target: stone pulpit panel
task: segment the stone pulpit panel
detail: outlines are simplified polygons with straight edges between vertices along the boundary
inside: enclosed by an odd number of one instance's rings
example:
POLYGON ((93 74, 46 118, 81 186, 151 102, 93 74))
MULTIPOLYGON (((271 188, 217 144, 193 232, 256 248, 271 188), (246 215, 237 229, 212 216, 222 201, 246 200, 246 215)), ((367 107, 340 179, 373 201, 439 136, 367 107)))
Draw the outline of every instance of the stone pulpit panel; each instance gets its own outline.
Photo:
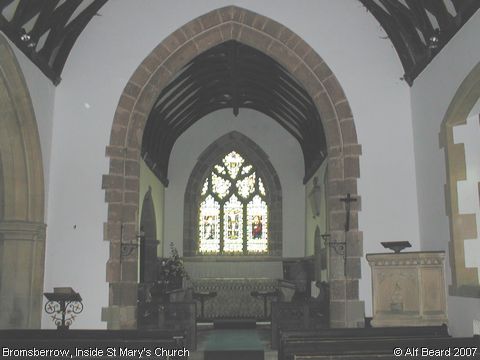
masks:
POLYGON ((444 264, 445 252, 406 252, 405 253, 367 254, 366 258, 371 266, 372 274, 373 302, 373 318, 371 322, 373 327, 408 326, 429 326, 447 324, 446 294, 445 285, 444 264))

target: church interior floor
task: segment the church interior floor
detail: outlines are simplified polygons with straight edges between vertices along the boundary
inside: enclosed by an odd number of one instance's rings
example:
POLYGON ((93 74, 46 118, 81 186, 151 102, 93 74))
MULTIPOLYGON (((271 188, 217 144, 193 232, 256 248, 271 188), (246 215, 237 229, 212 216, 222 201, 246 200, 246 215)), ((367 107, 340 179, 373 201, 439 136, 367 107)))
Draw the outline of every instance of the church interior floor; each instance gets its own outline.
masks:
POLYGON ((270 326, 258 326, 254 329, 215 329, 211 326, 205 325, 197 326, 197 350, 190 354, 189 360, 207 360, 205 357, 205 351, 239 351, 243 350, 252 351, 259 350, 264 352, 263 360, 276 360, 278 357, 277 351, 270 349, 270 341, 271 331, 270 326))

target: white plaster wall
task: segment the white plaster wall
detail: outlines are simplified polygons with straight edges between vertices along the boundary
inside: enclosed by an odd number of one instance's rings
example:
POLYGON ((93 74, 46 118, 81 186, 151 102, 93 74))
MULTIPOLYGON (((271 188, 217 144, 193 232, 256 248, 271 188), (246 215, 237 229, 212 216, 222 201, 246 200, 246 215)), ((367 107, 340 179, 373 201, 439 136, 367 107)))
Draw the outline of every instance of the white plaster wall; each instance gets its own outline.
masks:
MULTIPOLYGON (((451 284, 451 273, 448 257, 448 244, 450 236, 448 219, 446 215, 444 187, 446 183, 445 156, 444 150, 440 148, 439 137, 442 122, 449 106, 460 84, 478 62, 480 58, 480 42, 478 41, 480 25, 480 14, 478 11, 457 34, 415 81, 411 91, 412 113, 414 133, 415 159, 417 177, 418 199, 421 245, 423 250, 443 250, 447 252, 446 266, 447 282, 451 284)), ((455 336, 472 335, 472 318, 478 317, 480 301, 476 299, 449 297, 449 315, 450 329, 455 336)))
POLYGON ((299 257, 305 255, 305 214, 305 201, 303 181, 304 171, 303 155, 299 143, 282 127, 272 119, 258 112, 247 109, 241 109, 238 118, 234 116, 231 109, 225 109, 210 114, 199 121, 179 137, 172 151, 169 166, 169 185, 165 191, 165 236, 164 253, 168 253, 168 245, 170 241, 174 242, 179 250, 183 248, 183 224, 184 198, 186 186, 191 173, 198 160, 198 156, 212 143, 222 136, 232 131, 238 131, 252 140, 264 150, 279 177, 282 189, 283 215, 283 257, 299 257))
POLYGON ((48 223, 48 205, 49 179, 52 138, 55 95, 55 87, 51 81, 6 37, 16 57, 24 76, 32 102, 38 129, 42 155, 45 190, 45 222, 48 223))
MULTIPOLYGON (((104 155, 116 106, 120 95, 128 79, 143 59, 159 42, 184 23, 215 8, 234 4, 267 16, 287 26, 313 46, 333 70, 343 87, 354 114, 360 143, 363 148, 359 186, 363 207, 359 221, 364 234, 366 253, 382 251, 379 242, 387 240, 410 240, 418 248, 418 228, 409 90, 407 85, 399 79, 403 73, 399 60, 391 44, 377 22, 357 1, 345 0, 334 1, 282 0, 270 1, 238 0, 234 1, 218 0, 143 1, 118 0, 108 2, 92 20, 79 38, 72 51, 62 74, 63 80, 56 90, 55 119, 52 158, 49 228, 49 240, 51 245, 47 250, 46 289, 56 286, 70 285, 80 291, 85 300, 85 309, 74 327, 105 327, 100 321, 100 308, 108 304, 108 287, 105 281, 105 266, 108 256, 108 245, 102 241, 103 224, 107 215, 100 178, 108 171, 108 162, 104 155)), ((364 260, 360 297, 366 301, 366 315, 371 314, 370 272, 364 260)), ((297 248, 291 252, 302 253, 297 248)))

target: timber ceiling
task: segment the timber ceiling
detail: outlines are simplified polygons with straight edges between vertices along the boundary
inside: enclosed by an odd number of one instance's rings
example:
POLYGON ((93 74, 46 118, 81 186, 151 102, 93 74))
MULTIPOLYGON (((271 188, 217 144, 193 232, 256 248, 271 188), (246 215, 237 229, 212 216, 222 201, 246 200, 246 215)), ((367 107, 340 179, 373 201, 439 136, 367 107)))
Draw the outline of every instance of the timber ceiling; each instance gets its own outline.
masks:
MULTIPOLYGON (((273 118, 298 140, 303 150, 306 170, 305 179, 309 178, 327 153, 321 122, 310 98, 297 82, 276 61, 253 49, 231 41, 216 47, 193 60, 160 95, 150 116, 144 136, 143 156, 163 182, 167 183, 168 158, 175 141, 186 129, 203 116, 218 109, 231 108, 236 115, 240 108, 249 108, 257 110, 273 118)), ((76 40, 90 21, 108 0, 0 0, 0 30, 56 85, 60 82, 62 71, 76 40)), ((383 28, 396 50, 404 69, 404 80, 410 85, 437 54, 480 7, 480 0, 359 0, 383 28)))
POLYGON ((78 37, 92 18, 108 0, 0 0, 0 29, 56 86, 60 81, 63 68, 70 52, 78 37))
POLYGON ((359 0, 378 21, 392 42, 401 61, 405 72, 404 79, 411 87, 414 80, 431 61, 435 56, 450 40, 480 7, 480 0, 359 0))
MULTIPOLYGON (((88 23, 108 0, 0 0, 0 30, 48 76, 55 85, 59 83, 64 65, 76 40, 88 23)), ((359 0, 381 25, 395 48, 404 68, 404 78, 410 86, 416 77, 480 7, 480 0, 359 0)))
POLYGON ((142 141, 142 155, 149 166, 166 185, 168 164, 172 148, 178 137, 198 120, 216 110, 231 108, 235 117, 241 108, 253 109, 263 113, 276 121, 288 131, 299 143, 303 152, 305 164, 305 179, 311 176, 324 159, 327 152, 324 133, 319 115, 313 102, 309 95, 285 69, 273 59, 257 50, 233 40, 219 45, 201 54, 184 67, 177 77, 163 90, 152 109, 147 122, 142 141))

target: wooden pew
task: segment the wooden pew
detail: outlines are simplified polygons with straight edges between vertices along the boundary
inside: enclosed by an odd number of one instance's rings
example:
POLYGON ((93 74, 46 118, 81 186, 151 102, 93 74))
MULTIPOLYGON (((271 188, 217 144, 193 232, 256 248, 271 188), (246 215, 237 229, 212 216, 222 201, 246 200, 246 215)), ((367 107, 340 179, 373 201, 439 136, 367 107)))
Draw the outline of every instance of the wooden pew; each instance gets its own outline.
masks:
POLYGON ((417 348, 445 349, 449 346, 454 347, 479 346, 479 337, 469 338, 453 338, 449 336, 446 327, 423 327, 421 328, 387 328, 353 329, 329 329, 314 331, 285 331, 280 334, 279 360, 310 359, 332 359, 334 355, 336 359, 387 359, 394 358, 393 349, 398 347, 403 350, 417 348))
POLYGON ((324 303, 316 301, 283 302, 279 301, 272 301, 271 304, 271 345, 272 349, 277 349, 279 344, 280 334, 282 331, 295 330, 310 330, 326 328, 329 326, 328 307, 325 307, 324 303))

